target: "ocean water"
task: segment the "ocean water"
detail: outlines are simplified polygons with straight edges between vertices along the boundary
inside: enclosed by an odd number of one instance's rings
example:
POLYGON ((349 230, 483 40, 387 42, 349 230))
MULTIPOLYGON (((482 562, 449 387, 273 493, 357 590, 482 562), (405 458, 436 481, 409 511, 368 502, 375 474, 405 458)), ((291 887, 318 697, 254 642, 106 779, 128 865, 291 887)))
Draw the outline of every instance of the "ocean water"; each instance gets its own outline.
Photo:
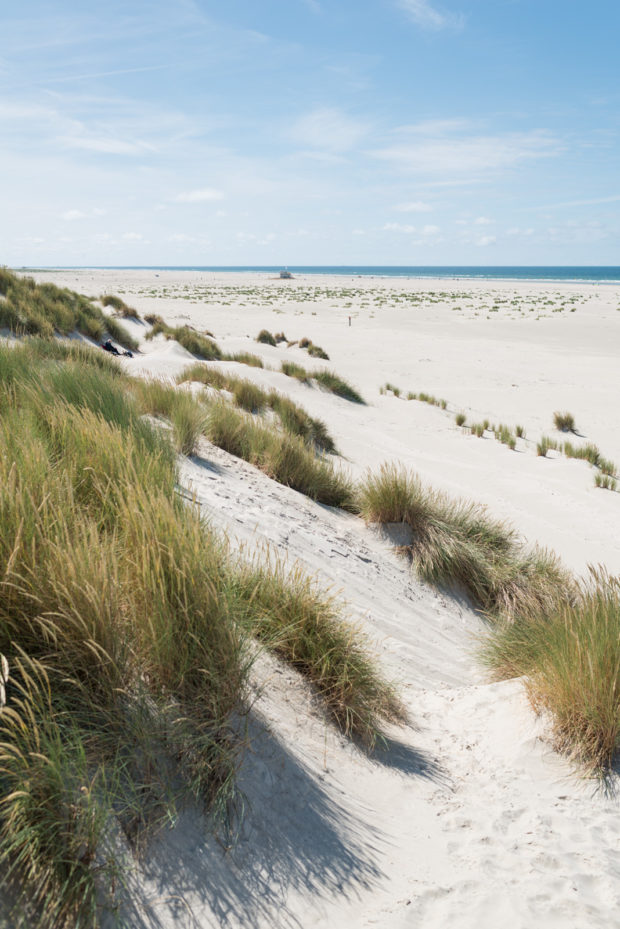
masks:
MULTIPOLYGON (((620 283, 620 267, 616 266, 393 266, 302 266, 288 265, 287 270, 294 274, 311 274, 398 278, 441 278, 449 280, 467 279, 492 280, 510 280, 606 283, 620 283)), ((260 272, 278 274, 285 266, 247 266, 106 266, 106 269, 121 270, 187 271, 232 272, 260 272)))

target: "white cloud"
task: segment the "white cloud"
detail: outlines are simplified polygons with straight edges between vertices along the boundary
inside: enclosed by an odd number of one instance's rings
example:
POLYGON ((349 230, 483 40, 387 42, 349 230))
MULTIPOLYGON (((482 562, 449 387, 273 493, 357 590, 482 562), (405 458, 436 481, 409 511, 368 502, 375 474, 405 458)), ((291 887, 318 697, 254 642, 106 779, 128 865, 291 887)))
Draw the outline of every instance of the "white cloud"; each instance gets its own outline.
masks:
POLYGON ((440 227, 433 225, 425 225, 422 230, 422 234, 428 237, 432 236, 436 236, 440 231, 440 227))
POLYGON ((331 152, 339 152, 347 150, 355 146, 360 139, 366 134, 369 128, 367 124, 356 120, 348 116, 337 108, 319 108, 301 117, 290 130, 289 134, 293 141, 313 148, 325 150, 331 152))
POLYGON ((494 136, 463 136, 452 138, 434 138, 398 144, 371 152, 375 157, 393 164, 404 171, 425 174, 450 174, 454 175, 473 174, 509 168, 523 161, 556 156, 562 150, 559 142, 547 132, 534 131, 527 133, 512 133, 494 136))
POLYGON ((86 218, 87 214, 77 209, 71 209, 66 211, 61 214, 61 218, 66 221, 73 221, 82 219, 86 218))
POLYGON ((356 228, 352 230, 352 235, 358 236, 362 236, 366 234, 364 229, 358 228, 356 228))
POLYGON ((122 239, 126 241, 143 241, 143 237, 142 234, 133 232, 127 232, 122 234, 122 239))
POLYGON ((414 226, 406 224, 394 223, 387 223, 382 227, 384 231, 392 231, 407 234, 413 234, 416 230, 414 226))
POLYGON ((495 221, 485 216, 481 216, 474 220, 474 225, 482 226, 491 224, 495 221))
POLYGON ((67 136, 58 139, 65 147, 97 152, 104 154, 131 155, 139 155, 154 151, 153 146, 140 142, 129 142, 125 140, 111 137, 67 136))
POLYGON ((224 199, 224 195, 222 191, 212 188, 204 188, 180 193, 173 199, 177 202, 191 203, 217 201, 224 199))
POLYGON ((410 201, 398 204, 394 207, 395 211, 404 212, 420 213, 432 211, 432 206, 421 201, 410 201))
POLYGON ((456 14, 448 12, 442 12, 434 7, 426 0, 398 0, 399 5, 407 14, 414 23, 424 28, 434 29, 453 28, 462 28, 464 24, 464 18, 462 14, 456 14))
POLYGON ((497 241, 495 236, 482 236, 476 240, 476 245, 481 247, 485 247, 493 244, 497 241))

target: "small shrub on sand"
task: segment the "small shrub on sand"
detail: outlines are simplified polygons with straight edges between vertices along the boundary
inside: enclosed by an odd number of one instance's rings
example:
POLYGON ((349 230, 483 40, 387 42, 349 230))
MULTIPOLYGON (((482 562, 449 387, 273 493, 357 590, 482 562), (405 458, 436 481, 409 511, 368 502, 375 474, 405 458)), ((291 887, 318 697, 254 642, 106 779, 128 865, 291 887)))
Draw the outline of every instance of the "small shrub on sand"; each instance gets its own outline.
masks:
POLYGON ((460 427, 464 426, 466 422, 466 415, 461 412, 456 414, 455 419, 456 425, 460 427))
POLYGON ((615 464, 613 461, 601 457, 598 459, 597 466, 603 475, 609 476, 613 478, 617 475, 617 469, 615 464))
POLYGON ((575 423, 573 415, 568 412, 555 412, 553 415, 553 420, 555 428, 564 432, 575 432, 575 423))
POLYGON ((263 344, 267 344, 276 347, 276 340, 272 334, 266 329, 262 329, 256 337, 256 341, 263 344))
POLYGON ((312 373, 312 377, 319 385, 323 389, 333 393, 349 401, 360 404, 365 404, 364 400, 357 390, 334 372, 325 370, 312 373))
POLYGON ((298 343, 300 348, 305 349, 303 348, 307 349, 312 343, 310 339, 306 337, 301 338, 298 343))
POLYGON ((485 430, 483 423, 477 423, 479 424, 474 424, 470 427, 472 435, 474 435, 479 438, 483 438, 485 430))
POLYGON ((525 439, 526 437, 526 432, 525 428, 521 425, 517 425, 515 428, 515 433, 518 438, 522 438, 525 439))
POLYGON ((276 343, 284 342, 288 342, 286 335, 282 332, 279 332, 274 334, 274 339, 276 343))

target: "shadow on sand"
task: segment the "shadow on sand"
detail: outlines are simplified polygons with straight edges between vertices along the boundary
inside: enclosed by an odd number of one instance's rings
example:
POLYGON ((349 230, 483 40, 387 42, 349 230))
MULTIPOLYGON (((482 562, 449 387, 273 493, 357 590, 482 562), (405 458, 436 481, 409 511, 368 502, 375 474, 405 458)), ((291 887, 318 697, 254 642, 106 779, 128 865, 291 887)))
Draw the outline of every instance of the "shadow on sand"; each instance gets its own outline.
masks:
MULTIPOLYGON (((129 882, 123 915, 132 929, 154 929, 216 926, 255 929, 261 924, 286 929, 304 929, 288 905, 299 894, 316 899, 318 915, 321 899, 336 894, 355 900, 362 891, 373 887, 384 876, 377 862, 387 842, 379 831, 359 821, 346 797, 339 796, 287 748, 255 715, 249 722, 250 746, 239 773, 239 785, 243 794, 245 810, 235 847, 228 848, 214 837, 205 818, 194 809, 183 812, 176 827, 165 834, 148 853, 148 859, 129 882)), ((373 759, 377 762, 416 777, 442 779, 441 769, 423 754, 389 738, 373 759)))

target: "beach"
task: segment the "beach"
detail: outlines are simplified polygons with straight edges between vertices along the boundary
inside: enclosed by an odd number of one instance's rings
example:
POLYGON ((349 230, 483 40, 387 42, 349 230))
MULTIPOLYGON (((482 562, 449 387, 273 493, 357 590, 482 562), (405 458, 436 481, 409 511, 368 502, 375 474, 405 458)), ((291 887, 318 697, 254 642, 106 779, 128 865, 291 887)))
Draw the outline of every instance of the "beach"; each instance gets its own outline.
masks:
MULTIPOLYGON (((612 924, 620 902, 619 828, 613 772, 607 790, 554 750, 548 718, 534 714, 521 679, 492 682, 477 657, 486 622, 463 598, 420 582, 386 533, 341 510, 318 504, 202 439, 198 454, 182 460, 180 484, 211 524, 228 536, 234 549, 298 565, 344 604, 345 613, 369 637, 382 668, 398 685, 409 717, 405 726, 387 726, 384 741, 371 756, 327 723, 309 687, 295 671, 265 654, 253 670, 247 753, 238 778, 245 806, 238 835, 211 834, 208 820, 194 806, 181 811, 177 821, 130 870, 131 925, 150 929, 174 927, 291 927, 429 929, 600 927, 612 924)), ((262 357, 263 369, 223 360, 208 363, 286 394, 327 425, 338 446, 341 467, 358 477, 388 461, 407 466, 440 492, 487 505, 490 516, 509 521, 525 543, 550 548, 573 571, 583 575, 591 563, 620 573, 620 493, 595 487, 593 465, 552 450, 544 457, 536 453, 543 434, 558 442, 595 443, 606 458, 620 462, 620 431, 615 414, 616 365, 620 343, 620 286, 567 283, 418 280, 299 275, 288 281, 257 273, 74 270, 32 273, 34 277, 93 296, 116 294, 140 313, 212 333, 224 352, 250 352, 262 357), (283 360, 314 370, 333 369, 358 389, 366 404, 355 404, 281 373, 283 360), (466 423, 524 427, 513 450, 486 431, 480 439, 454 420, 462 412, 466 423), (284 334, 290 344, 307 338, 329 355, 328 361, 312 357, 298 344, 272 346, 255 341, 261 329, 284 334), (575 434, 554 430, 553 413, 573 413, 575 434), (409 392, 437 398, 437 404, 407 397, 409 392)), ((140 352, 120 361, 130 374, 173 379, 195 359, 181 346, 159 335, 147 342, 144 321, 122 321, 140 342, 140 352)))

